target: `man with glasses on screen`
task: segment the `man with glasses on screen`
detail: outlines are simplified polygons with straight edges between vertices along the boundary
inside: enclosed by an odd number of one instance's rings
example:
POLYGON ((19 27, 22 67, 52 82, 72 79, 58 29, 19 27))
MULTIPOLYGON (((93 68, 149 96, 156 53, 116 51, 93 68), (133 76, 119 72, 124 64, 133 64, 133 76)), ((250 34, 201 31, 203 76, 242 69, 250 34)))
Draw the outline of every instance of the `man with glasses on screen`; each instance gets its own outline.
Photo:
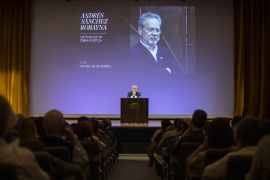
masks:
POLYGON ((148 12, 141 15, 139 19, 138 26, 138 31, 140 35, 140 42, 136 45, 130 48, 130 53, 131 67, 139 72, 151 74, 173 74, 181 72, 179 66, 175 62, 170 51, 163 47, 158 47, 157 44, 159 42, 160 38, 161 31, 160 26, 161 28, 162 21, 159 15, 154 13, 148 12))

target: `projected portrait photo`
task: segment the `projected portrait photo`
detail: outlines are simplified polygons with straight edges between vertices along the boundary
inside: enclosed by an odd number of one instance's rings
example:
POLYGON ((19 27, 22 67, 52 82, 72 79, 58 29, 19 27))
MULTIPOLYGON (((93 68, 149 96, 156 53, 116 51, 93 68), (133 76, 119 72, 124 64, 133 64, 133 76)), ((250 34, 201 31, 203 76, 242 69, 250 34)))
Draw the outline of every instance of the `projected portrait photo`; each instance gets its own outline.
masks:
POLYGON ((131 7, 131 22, 130 51, 129 58, 132 71, 148 74, 183 74, 194 73, 195 65, 195 34, 194 30, 195 22, 194 18, 194 12, 191 7, 180 7, 144 6, 146 7, 131 7), (192 14, 190 18, 188 18, 188 14, 192 14), (187 31, 190 27, 191 31, 187 31))

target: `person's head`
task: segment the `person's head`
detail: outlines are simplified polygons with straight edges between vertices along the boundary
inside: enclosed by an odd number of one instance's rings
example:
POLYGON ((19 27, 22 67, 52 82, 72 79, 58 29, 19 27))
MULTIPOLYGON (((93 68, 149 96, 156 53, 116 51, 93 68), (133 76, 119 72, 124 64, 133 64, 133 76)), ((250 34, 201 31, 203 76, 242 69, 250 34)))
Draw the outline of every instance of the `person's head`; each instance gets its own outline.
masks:
POLYGON ((206 120, 204 125, 203 128, 204 133, 207 134, 207 129, 210 122, 209 120, 206 120))
POLYGON ((91 122, 87 121, 79 121, 74 128, 74 133, 77 134, 78 138, 82 140, 83 140, 87 138, 92 136, 93 132, 93 130, 91 122))
POLYGON ((92 124, 94 134, 95 133, 97 133, 100 126, 100 125, 97 119, 93 118, 91 118, 90 121, 92 124))
POLYGON ((15 125, 15 130, 18 130, 19 126, 21 122, 24 118, 23 114, 19 114, 21 113, 17 114, 16 113, 17 121, 18 119, 16 126, 15 125))
POLYGON ((241 121, 242 119, 242 117, 240 116, 235 116, 232 120, 231 124, 233 128, 234 127, 235 127, 237 123, 241 121))
POLYGON ((234 130, 234 138, 236 142, 236 145, 239 149, 243 147, 250 146, 255 146, 264 135, 265 134, 264 131, 262 123, 256 118, 247 116, 248 117, 243 118, 236 126, 234 130))
POLYGON ((161 122, 161 127, 162 127, 165 132, 167 128, 167 127, 172 125, 172 123, 167 119, 163 119, 161 122))
POLYGON ((262 122, 264 128, 265 134, 269 134, 270 132, 270 120, 266 119, 263 119, 262 122))
POLYGON ((112 124, 111 120, 107 119, 105 120, 108 122, 108 126, 106 127, 111 128, 112 124))
POLYGON ((104 130, 104 125, 102 120, 98 120, 100 126, 98 127, 102 130, 104 130))
POLYGON ((204 125, 207 118, 207 113, 205 111, 201 110, 197 109, 199 110, 195 110, 192 117, 192 125, 198 128, 203 128, 204 125))
POLYGON ((176 118, 173 123, 173 125, 177 128, 178 123, 181 119, 182 120, 184 119, 176 118))
POLYGON ((11 132, 15 126, 17 122, 17 118, 16 117, 7 100, 2 96, 0 96, 0 138, 3 138, 11 132))
POLYGON ((79 117, 77 122, 82 121, 88 121, 90 120, 86 117, 84 116, 80 116, 82 117, 79 117))
POLYGON ((180 132, 182 128, 182 125, 183 119, 179 119, 177 122, 177 127, 176 127, 178 132, 180 132))
POLYGON ((103 122, 103 126, 105 130, 108 126, 108 123, 105 119, 103 122))
POLYGON ((141 37, 141 41, 147 45, 153 48, 154 48, 160 39, 160 35, 161 31, 160 26, 161 28, 162 21, 159 15, 158 15, 154 13, 148 12, 141 15, 138 22, 138 31, 141 37))
POLYGON ((233 146, 233 133, 232 129, 225 118, 215 118, 210 122, 208 123, 207 130, 207 135, 209 143, 210 148, 226 148, 231 146, 232 144, 233 146))
POLYGON ((42 124, 43 124, 43 117, 38 117, 38 118, 34 120, 34 123, 36 127, 37 132, 40 138, 41 137, 42 137, 46 135, 42 124))
POLYGON ((132 85, 132 89, 131 87, 132 92, 137 92, 138 86, 136 85, 132 85))
POLYGON ((190 127, 192 119, 188 118, 185 118, 182 122, 181 124, 183 132, 184 132, 190 127))
POLYGON ((18 133, 17 137, 22 138, 33 138, 38 136, 37 133, 37 131, 34 123, 32 119, 30 118, 24 118, 21 122, 19 126, 18 133))
POLYGON ((47 112, 44 117, 43 120, 43 127, 46 134, 54 134, 62 136, 64 132, 65 125, 64 123, 64 119, 63 115, 60 111, 56 110, 52 110, 48 112, 47 112))

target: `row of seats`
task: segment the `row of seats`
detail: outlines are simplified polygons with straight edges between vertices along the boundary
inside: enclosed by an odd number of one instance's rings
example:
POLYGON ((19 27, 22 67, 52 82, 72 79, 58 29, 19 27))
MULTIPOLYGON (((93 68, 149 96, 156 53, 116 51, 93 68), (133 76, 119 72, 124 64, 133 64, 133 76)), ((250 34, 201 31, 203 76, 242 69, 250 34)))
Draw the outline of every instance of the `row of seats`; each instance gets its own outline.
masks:
MULTIPOLYGON (((201 180, 202 178, 198 172, 191 169, 186 165, 186 160, 190 154, 194 151, 199 147, 199 143, 183 143, 178 157, 170 153, 170 163, 163 166, 164 180, 185 180, 186 178, 190 180, 201 180)), ((244 180, 246 175, 249 171, 251 163, 253 156, 247 155, 234 155, 229 157, 226 174, 225 180, 244 180)), ((224 156, 233 150, 217 149, 207 149, 206 154, 205 162, 204 166, 211 164, 224 156)), ((163 155, 166 156, 167 154, 163 149, 163 155)), ((203 179, 206 180, 208 179, 203 179)))
MULTIPOLYGON (((95 174, 91 180, 106 180, 110 175, 115 167, 118 155, 117 145, 118 141, 115 141, 114 145, 105 149, 104 151, 94 156, 91 147, 91 143, 88 141, 79 141, 87 153, 89 158, 89 172, 88 179, 90 180, 90 172, 95 174)), ((35 138, 29 139, 20 139, 20 146, 28 148, 34 152, 37 161, 42 169, 49 174, 50 178, 53 180, 55 179, 52 172, 52 167, 48 152, 55 157, 56 157, 67 162, 71 162, 70 154, 67 147, 45 147, 46 151, 40 151, 41 141, 35 138)), ((16 169, 14 165, 5 164, 0 166, 0 177, 10 180, 17 180, 16 169)), ((61 180, 76 180, 78 175, 73 175, 67 177, 61 180)))

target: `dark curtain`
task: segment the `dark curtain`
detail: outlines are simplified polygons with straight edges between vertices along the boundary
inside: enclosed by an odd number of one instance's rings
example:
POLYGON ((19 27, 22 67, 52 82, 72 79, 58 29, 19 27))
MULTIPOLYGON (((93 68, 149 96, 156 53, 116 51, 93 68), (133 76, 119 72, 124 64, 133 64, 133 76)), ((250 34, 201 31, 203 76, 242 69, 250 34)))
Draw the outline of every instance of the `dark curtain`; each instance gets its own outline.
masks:
POLYGON ((22 113, 24 116, 29 117, 29 84, 30 62, 30 53, 31 31, 32 0, 24 0, 20 2, 19 0, 0 0, 0 95, 4 96, 10 103, 15 113, 22 113))
POLYGON ((234 0, 234 111, 233 116, 246 116, 246 115, 259 117, 260 118, 270 118, 269 108, 270 96, 269 97, 270 91, 270 72, 269 74, 270 63, 270 0, 234 0))

